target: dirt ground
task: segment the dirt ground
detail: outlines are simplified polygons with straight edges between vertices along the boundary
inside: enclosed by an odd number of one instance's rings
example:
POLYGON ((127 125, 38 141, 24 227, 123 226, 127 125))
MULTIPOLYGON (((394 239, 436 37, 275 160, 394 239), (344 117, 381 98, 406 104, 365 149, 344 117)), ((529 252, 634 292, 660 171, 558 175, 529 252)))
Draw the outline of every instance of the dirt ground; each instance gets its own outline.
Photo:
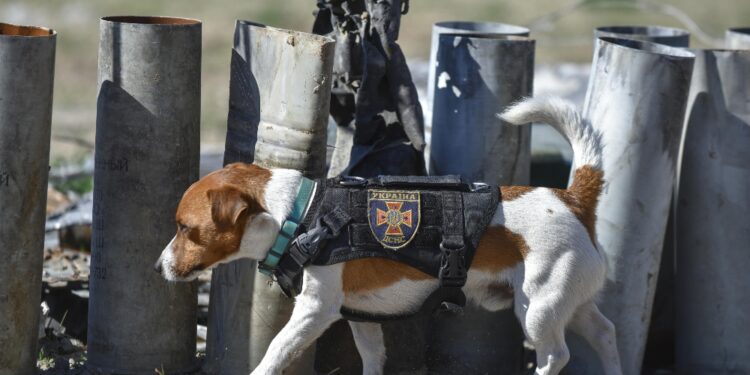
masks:
POLYGON ((81 374, 85 374, 84 364, 86 359, 85 346, 81 341, 66 335, 58 335, 53 332, 53 329, 48 329, 44 338, 40 340, 40 350, 37 362, 38 373, 48 375, 81 374))

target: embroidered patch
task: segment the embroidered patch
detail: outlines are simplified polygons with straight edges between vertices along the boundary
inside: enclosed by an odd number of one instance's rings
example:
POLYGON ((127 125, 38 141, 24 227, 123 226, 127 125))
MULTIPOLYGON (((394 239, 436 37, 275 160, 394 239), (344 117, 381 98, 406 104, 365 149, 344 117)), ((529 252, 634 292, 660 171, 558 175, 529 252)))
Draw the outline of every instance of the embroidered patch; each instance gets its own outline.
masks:
POLYGON ((368 219, 371 230, 378 242, 386 248, 397 249, 404 247, 414 238, 418 230, 420 222, 420 193, 416 191, 402 191, 368 190, 368 219))

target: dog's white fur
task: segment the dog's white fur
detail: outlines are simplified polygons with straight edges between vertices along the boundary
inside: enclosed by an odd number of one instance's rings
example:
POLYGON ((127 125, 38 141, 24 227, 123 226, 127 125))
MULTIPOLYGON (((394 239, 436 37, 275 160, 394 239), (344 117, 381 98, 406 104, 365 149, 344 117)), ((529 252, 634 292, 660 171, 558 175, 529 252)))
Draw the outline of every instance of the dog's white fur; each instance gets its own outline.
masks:
MULTIPOLYGON (((497 273, 470 270, 464 291, 470 301, 490 310, 496 310, 513 307, 527 337, 537 351, 537 374, 557 374, 567 363, 569 356, 563 333, 568 328, 585 338, 599 354, 607 375, 621 374, 613 324, 600 313, 594 302, 595 296, 605 282, 606 263, 579 219, 550 189, 538 188, 511 201, 500 203, 490 225, 504 227, 523 238, 528 247, 528 253, 523 262, 497 273), (489 286, 499 283, 511 286, 514 292, 512 299, 491 293, 489 286)), ((298 297, 290 320, 274 339, 262 361, 252 374, 279 374, 310 344, 326 330, 329 325, 341 318, 340 309, 342 305, 358 310, 381 314, 398 314, 416 309, 438 285, 437 279, 419 281, 404 279, 368 294, 346 295, 342 290, 342 263, 328 266, 310 266, 305 269, 302 292, 298 297)), ((598 134, 581 117, 572 105, 558 99, 536 98, 523 101, 504 113, 501 118, 512 124, 545 122, 555 127, 571 142, 575 155, 574 165, 601 168, 601 147, 598 134)), ((298 171, 274 169, 266 191, 267 213, 259 215, 248 223, 239 251, 233 258, 245 257, 259 260, 264 259, 283 221, 290 212, 301 177, 298 171)), ((378 324, 350 322, 357 348, 362 358, 364 375, 382 374, 385 357, 383 334, 378 324)), ((162 256, 164 267, 171 256, 169 245, 162 256)))

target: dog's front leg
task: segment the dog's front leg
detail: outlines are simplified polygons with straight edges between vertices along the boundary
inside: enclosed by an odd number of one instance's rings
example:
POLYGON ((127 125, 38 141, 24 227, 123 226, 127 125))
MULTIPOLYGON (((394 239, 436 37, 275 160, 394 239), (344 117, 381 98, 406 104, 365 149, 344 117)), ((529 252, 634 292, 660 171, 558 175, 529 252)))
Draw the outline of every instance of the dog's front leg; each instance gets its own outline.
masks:
POLYGON ((253 371, 251 375, 272 375, 281 374, 291 363, 297 357, 334 322, 341 318, 340 309, 343 297, 340 287, 340 272, 336 272, 336 267, 311 267, 305 271, 303 288, 302 293, 295 299, 295 306, 288 322, 272 341, 261 362, 253 371), (336 283, 336 277, 338 273, 338 289, 336 283))
POLYGON ((334 322, 341 318, 335 314, 323 311, 317 306, 313 305, 306 301, 300 304, 299 298, 289 321, 272 341, 266 353, 261 362, 251 374, 256 375, 270 375, 281 374, 284 369, 290 365, 292 361, 301 355, 304 350, 328 328, 334 322))
POLYGON ((361 357, 363 365, 363 375, 382 375, 384 363, 386 358, 386 353, 382 329, 380 324, 374 323, 355 322, 349 321, 356 346, 361 357))

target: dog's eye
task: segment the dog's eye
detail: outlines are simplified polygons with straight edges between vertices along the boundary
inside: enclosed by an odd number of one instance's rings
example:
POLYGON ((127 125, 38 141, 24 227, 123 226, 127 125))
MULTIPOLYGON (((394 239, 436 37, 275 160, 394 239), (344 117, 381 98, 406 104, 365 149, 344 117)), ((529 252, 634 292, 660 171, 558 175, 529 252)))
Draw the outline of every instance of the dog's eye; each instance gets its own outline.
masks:
POLYGON ((182 223, 178 223, 178 227, 179 231, 187 233, 189 231, 189 227, 186 225, 182 223))

